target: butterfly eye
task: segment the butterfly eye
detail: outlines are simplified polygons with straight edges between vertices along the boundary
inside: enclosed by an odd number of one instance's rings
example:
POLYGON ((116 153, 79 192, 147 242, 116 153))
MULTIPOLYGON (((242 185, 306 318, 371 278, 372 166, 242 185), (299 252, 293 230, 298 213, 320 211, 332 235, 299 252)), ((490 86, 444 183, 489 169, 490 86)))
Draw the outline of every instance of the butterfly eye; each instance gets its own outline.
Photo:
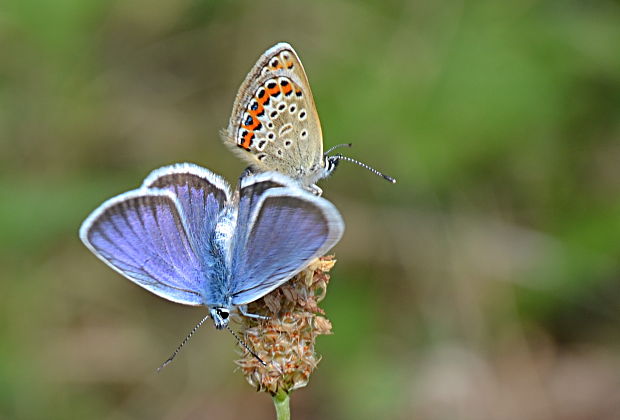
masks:
POLYGON ((229 313, 228 310, 220 308, 218 308, 217 311, 218 315, 223 319, 227 319, 229 317, 229 313))

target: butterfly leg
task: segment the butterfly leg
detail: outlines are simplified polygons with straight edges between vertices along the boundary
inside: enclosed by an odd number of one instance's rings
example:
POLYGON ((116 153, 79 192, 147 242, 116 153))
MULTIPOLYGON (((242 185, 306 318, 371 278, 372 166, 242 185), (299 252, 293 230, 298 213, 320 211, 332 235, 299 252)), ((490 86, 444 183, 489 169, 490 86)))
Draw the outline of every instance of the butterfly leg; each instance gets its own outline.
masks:
POLYGON ((270 317, 257 314, 248 313, 247 310, 247 305, 242 305, 237 307, 240 313, 244 316, 251 318, 257 319, 266 320, 270 319, 270 317))
POLYGON ((256 173, 252 170, 252 166, 247 166, 249 167, 246 167, 239 177, 238 182, 238 186, 242 184, 241 183, 244 178, 255 174, 256 173))
POLYGON ((255 174, 255 172, 252 167, 253 166, 247 166, 241 174, 239 178, 241 179, 251 175, 255 174))
POLYGON ((318 197, 320 197, 322 194, 322 189, 315 184, 313 184, 306 187, 307 190, 318 197))

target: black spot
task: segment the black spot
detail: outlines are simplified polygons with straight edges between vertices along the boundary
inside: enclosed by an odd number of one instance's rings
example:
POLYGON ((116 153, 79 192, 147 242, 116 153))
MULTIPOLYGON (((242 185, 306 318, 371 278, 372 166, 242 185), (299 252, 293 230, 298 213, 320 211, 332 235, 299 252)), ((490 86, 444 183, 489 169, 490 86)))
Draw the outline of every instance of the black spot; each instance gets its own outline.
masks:
POLYGON ((258 126, 254 129, 257 131, 260 131, 263 127, 261 123, 259 122, 258 126))
POLYGON ((275 118, 278 114, 278 112, 277 111, 273 111, 270 113, 270 117, 273 118, 275 118))
POLYGON ((300 133, 302 138, 305 138, 307 136, 307 132, 308 131, 304 130, 300 133))
POLYGON ((258 103, 255 101, 253 101, 250 106, 250 109, 253 110, 257 110, 258 108, 258 103))
POLYGON ((288 81, 284 79, 284 80, 281 81, 280 84, 282 87, 286 87, 289 83, 288 81))
POLYGON ((280 157, 281 156, 283 152, 282 151, 280 148, 278 151, 277 149, 277 153, 280 157))
POLYGON ((286 67, 289 69, 293 68, 294 64, 293 66, 293 63, 291 63, 286 67))
POLYGON ((257 94, 257 96, 259 99, 263 98, 265 94, 265 90, 261 88, 261 90, 260 88, 257 94))
POLYGON ((304 118, 306 116, 306 112, 305 111, 301 111, 299 114, 300 119, 301 118, 304 118))
POLYGON ((294 104, 290 106, 290 111, 291 113, 295 112, 296 108, 296 107, 294 104))
POLYGON ((290 140, 286 140, 285 142, 285 146, 287 146, 287 147, 291 145, 291 141, 290 140))
POLYGON ((287 97, 291 95, 293 92, 292 88, 291 90, 290 90, 284 94, 286 95, 284 96, 288 96, 287 97))
POLYGON ((253 120, 252 116, 250 115, 248 115, 248 116, 244 122, 244 125, 248 126, 252 124, 253 120))
POLYGON ((258 147, 262 149, 264 146, 266 142, 265 140, 261 140, 258 145, 258 147))
POLYGON ((267 98, 265 102, 264 101, 264 106, 268 106, 270 103, 270 98, 267 98))
POLYGON ((275 99, 276 98, 282 93, 279 91, 278 91, 276 92, 272 95, 275 99))
POLYGON ((281 103, 278 107, 278 110, 282 111, 283 110, 286 108, 286 104, 285 103, 281 103))
POLYGON ((256 114, 258 117, 263 116, 265 112, 264 113, 264 108, 261 112, 256 114))
POLYGON ((268 121, 267 126, 270 130, 271 129, 274 127, 273 123, 269 122, 268 121))
POLYGON ((242 137, 245 137, 248 133, 248 131, 247 130, 243 130, 242 135, 242 137))
POLYGON ((264 154, 260 154, 256 157, 260 160, 262 160, 268 155, 264 154))
POLYGON ((275 82, 271 82, 267 84, 267 88, 271 90, 272 89, 273 89, 277 86, 275 82))
POLYGON ((268 136, 269 139, 274 139, 275 137, 274 133, 269 133, 268 136))
POLYGON ((277 67, 279 63, 277 59, 273 59, 275 60, 272 60, 272 67, 277 67))
POLYGON ((301 91, 297 91, 295 92, 297 97, 302 97, 302 93, 301 91))

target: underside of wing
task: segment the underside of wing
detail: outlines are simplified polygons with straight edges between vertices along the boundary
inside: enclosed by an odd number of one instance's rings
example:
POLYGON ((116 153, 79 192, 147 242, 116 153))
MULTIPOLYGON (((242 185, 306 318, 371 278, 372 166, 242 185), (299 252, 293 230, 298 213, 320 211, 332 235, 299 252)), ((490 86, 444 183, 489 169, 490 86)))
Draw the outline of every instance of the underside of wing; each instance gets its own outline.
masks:
POLYGON ((285 43, 280 43, 266 51, 260 58, 246 78, 237 95, 227 130, 223 134, 224 140, 238 155, 260 170, 275 170, 296 178, 305 178, 308 172, 316 171, 322 163, 322 136, 319 118, 306 74, 299 58, 291 46, 285 43))

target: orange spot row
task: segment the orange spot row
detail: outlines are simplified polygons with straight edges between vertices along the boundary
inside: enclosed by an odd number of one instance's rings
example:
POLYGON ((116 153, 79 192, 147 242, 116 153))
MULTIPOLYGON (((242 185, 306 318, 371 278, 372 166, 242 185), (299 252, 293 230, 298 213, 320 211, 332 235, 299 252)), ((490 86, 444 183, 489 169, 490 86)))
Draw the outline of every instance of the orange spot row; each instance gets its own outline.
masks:
POLYGON ((266 89, 268 96, 272 96, 280 92, 280 86, 276 83, 275 82, 275 87, 271 89, 267 88, 266 89))
POLYGON ((251 114, 250 114, 252 118, 252 123, 249 125, 242 125, 242 127, 250 131, 254 130, 256 128, 261 124, 258 118, 255 116, 251 114))
POLYGON ((265 90, 265 94, 261 97, 256 97, 259 107, 258 109, 263 109, 263 105, 269 101, 270 96, 265 90))
POLYGON ((253 132, 248 132, 243 136, 243 140, 240 146, 247 150, 249 150, 250 145, 252 140, 254 137, 255 136, 253 132))
POLYGON ((254 110, 248 109, 248 113, 254 117, 258 117, 258 116, 263 114, 264 110, 263 103, 260 101, 262 100, 257 100, 258 104, 258 106, 256 110, 254 110))
POLYGON ((288 83, 287 85, 282 88, 282 93, 285 95, 289 95, 291 91, 292 93, 293 88, 291 83, 288 83))

